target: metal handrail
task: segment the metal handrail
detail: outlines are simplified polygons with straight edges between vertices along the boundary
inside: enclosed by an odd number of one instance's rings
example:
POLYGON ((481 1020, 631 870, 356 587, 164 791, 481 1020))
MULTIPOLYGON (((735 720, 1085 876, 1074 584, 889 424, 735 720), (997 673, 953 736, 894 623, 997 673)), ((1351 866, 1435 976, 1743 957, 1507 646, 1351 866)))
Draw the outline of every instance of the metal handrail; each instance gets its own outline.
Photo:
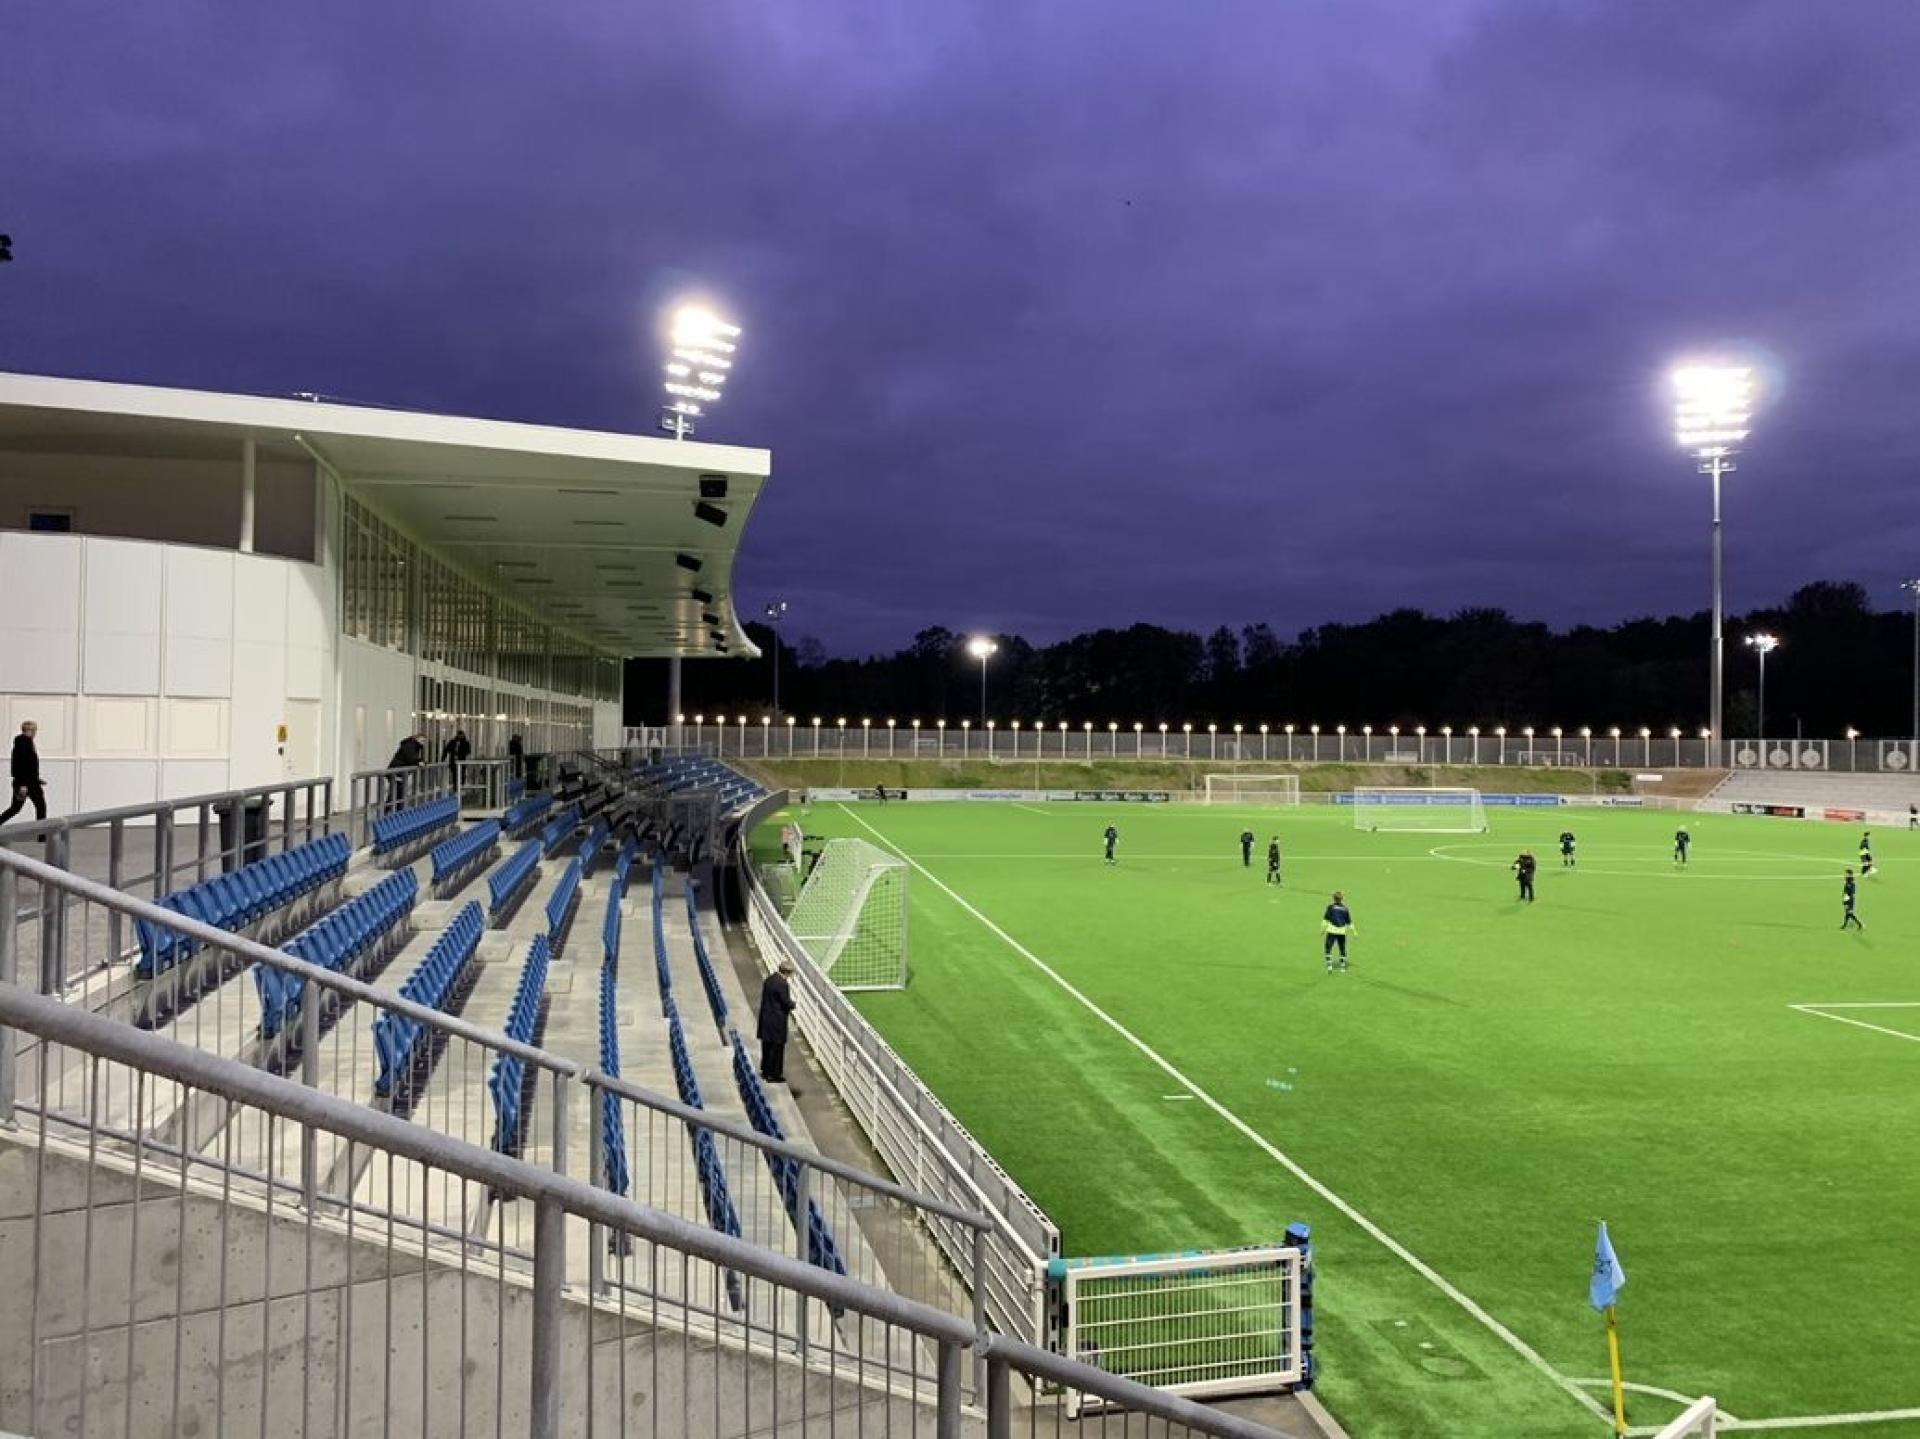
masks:
POLYGON ((46 833, 78 827, 91 828, 103 823, 154 816, 162 812, 211 807, 230 802, 260 797, 271 797, 321 789, 328 793, 329 799, 323 815, 331 812, 332 776, 318 776, 278 783, 81 812, 71 815, 31 821, 17 821, 0 829, 0 845, 37 838, 46 833))
MULTIPOLYGON (((572 1178, 496 1153, 220 1056, 179 1045, 88 1011, 0 982, 0 1022, 56 1043, 154 1074, 535 1203, 537 1208, 530 1383, 535 1398, 530 1429, 536 1439, 550 1439, 558 1425, 551 1389, 557 1366, 565 1244, 559 1221, 571 1215, 903 1329, 940 1344, 945 1355, 971 1348, 1002 1374, 1009 1368, 1223 1439, 1286 1439, 1279 1432, 984 1330, 954 1315, 614 1195, 572 1178)), ((989 1433, 1005 1435, 1008 1417, 1003 1403, 989 1417, 989 1433)), ((945 1364, 941 1381, 943 1410, 951 1400, 945 1364)))

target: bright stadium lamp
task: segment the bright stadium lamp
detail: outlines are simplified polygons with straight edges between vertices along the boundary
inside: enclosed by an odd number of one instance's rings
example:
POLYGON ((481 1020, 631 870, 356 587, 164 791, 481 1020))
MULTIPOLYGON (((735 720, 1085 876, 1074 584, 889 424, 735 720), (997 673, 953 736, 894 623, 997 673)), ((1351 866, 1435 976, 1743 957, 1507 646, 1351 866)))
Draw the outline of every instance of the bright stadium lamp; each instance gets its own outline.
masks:
POLYGON ((984 724, 987 708, 987 664, 990 657, 997 652, 999 646, 993 639, 983 636, 975 636, 967 641, 966 650, 968 654, 979 661, 981 669, 981 717, 984 724))
POLYGON ((660 427, 681 441, 689 437, 707 407, 720 402, 733 362, 741 330, 700 304, 683 304, 671 316, 664 386, 668 398, 660 418, 660 427))
POLYGON ((1765 684, 1766 662, 1769 654, 1779 647, 1781 641, 1772 634, 1763 632, 1747 636, 1745 643, 1756 652, 1758 664, 1757 738, 1764 767, 1765 761, 1765 684))
POLYGON ((1748 436, 1754 393, 1754 373, 1749 367, 1716 363, 1690 363, 1676 367, 1670 376, 1675 400, 1675 441, 1695 458, 1699 472, 1712 478, 1712 564, 1713 596, 1710 647, 1710 709, 1708 729, 1716 736, 1723 736, 1723 614, 1721 478, 1735 469, 1734 457, 1748 436))

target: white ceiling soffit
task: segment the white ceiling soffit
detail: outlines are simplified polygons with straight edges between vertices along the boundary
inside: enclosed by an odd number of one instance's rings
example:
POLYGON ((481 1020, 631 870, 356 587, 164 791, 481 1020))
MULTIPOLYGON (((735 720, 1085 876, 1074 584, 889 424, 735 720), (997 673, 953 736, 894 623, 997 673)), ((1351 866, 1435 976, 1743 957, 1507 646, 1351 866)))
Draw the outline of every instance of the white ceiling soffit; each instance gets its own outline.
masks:
POLYGON ((732 571, 742 531, 770 471, 769 451, 669 439, 332 404, 0 373, 0 447, 236 457, 238 442, 249 435, 278 458, 315 454, 352 489, 452 563, 546 619, 616 654, 756 657, 732 603, 732 571))

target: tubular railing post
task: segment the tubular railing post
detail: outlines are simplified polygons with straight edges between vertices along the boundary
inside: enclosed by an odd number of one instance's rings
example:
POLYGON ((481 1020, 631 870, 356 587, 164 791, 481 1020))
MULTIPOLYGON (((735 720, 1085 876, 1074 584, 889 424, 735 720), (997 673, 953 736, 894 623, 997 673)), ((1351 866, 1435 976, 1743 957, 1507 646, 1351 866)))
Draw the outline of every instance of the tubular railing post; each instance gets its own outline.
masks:
MULTIPOLYGON (((157 901, 171 891, 172 842, 174 833, 174 818, 171 810, 164 809, 155 815, 154 836, 154 871, 152 881, 152 897, 157 901)), ((202 851, 204 856, 204 825, 202 831, 202 851)), ((200 878, 205 879, 203 862, 200 878)))
POLYGON ((955 1342, 942 1340, 939 1345, 937 1363, 937 1402, 936 1433, 937 1439, 960 1439, 962 1402, 961 1389, 961 1358, 959 1346, 955 1342))
POLYGON ((1011 1439, 1012 1430, 1011 1415, 1011 1393, 1009 1365, 1003 1360, 986 1360, 985 1402, 987 1417, 987 1439, 1011 1439))
MULTIPOLYGON (((124 820, 116 816, 109 825, 108 883, 115 890, 123 889, 124 865, 124 820)), ((123 953, 123 917, 119 911, 110 909, 107 916, 111 959, 117 962, 123 953)))
MULTIPOLYGON (((68 900, 66 891, 42 884, 40 905, 41 951, 40 993, 58 996, 64 985, 65 922, 68 900)), ((68 833, 64 823, 46 835, 45 862, 61 870, 68 869, 68 833)))
MULTIPOLYGON (((309 1088, 318 1088, 320 1083, 320 985, 311 982, 303 984, 301 1015, 301 1080, 309 1088)), ((301 1155, 301 1174, 303 1198, 308 1213, 312 1214, 317 1204, 317 1132, 310 1124, 303 1128, 301 1155)))
MULTIPOLYGON (((972 1276, 971 1281, 972 1319, 976 1332, 984 1334, 987 1329, 986 1294, 986 1232, 976 1227, 972 1232, 972 1276)), ((976 1403, 991 1381, 990 1367, 984 1355, 976 1357, 975 1372, 976 1403)), ((1004 1364, 1001 1368, 1001 1383, 1005 1384, 1004 1364)))
MULTIPOLYGON (((0 869, 0 984, 15 984, 18 976, 18 937, 17 924, 18 878, 12 869, 0 869)), ((11 1126, 13 1121, 15 1082, 16 1033, 11 1027, 0 1026, 0 1126, 11 1126)))
MULTIPOLYGON (((589 1144, 589 1180, 594 1189, 606 1189, 604 1147, 597 1132, 597 1126, 603 1113, 606 1101, 605 1092, 589 1081, 586 1090, 588 1110, 589 1144)), ((589 1294, 596 1295, 605 1292, 605 1238, 601 1227, 597 1222, 589 1221, 589 1294)), ((556 1075, 553 1082, 557 1085, 564 1081, 556 1075)))
POLYGON ((566 1076, 554 1072, 552 1088, 553 1093, 551 1122, 553 1126, 552 1150, 553 1158, 552 1167, 556 1174, 563 1175, 567 1174, 568 1120, 568 1102, 567 1093, 569 1084, 566 1076))
POLYGON ((561 1290, 565 1268, 564 1210, 555 1198, 540 1198, 535 1204, 530 1372, 530 1404, 528 1432, 531 1439, 559 1439, 560 1402, 559 1377, 561 1333, 561 1290))

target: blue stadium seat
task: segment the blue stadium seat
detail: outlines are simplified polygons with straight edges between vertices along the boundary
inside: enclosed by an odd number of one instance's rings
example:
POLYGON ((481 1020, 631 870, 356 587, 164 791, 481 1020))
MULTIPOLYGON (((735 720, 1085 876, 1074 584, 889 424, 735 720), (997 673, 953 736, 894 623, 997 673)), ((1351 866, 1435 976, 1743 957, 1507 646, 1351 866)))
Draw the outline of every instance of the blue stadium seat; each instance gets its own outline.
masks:
MULTIPOLYGON (((352 851, 345 834, 332 834, 163 896, 158 905, 221 929, 238 933, 264 921, 273 921, 269 928, 281 928, 294 915, 281 913, 345 874, 352 851)), ((197 953, 198 941, 140 919, 134 927, 139 950, 134 971, 139 978, 152 978, 197 953)))
POLYGON ((578 809, 574 806, 569 806, 551 819, 542 830, 542 844, 544 853, 551 856, 572 836, 578 824, 578 809))
MULTIPOLYGON (((391 873, 372 889, 332 911, 285 945, 286 952, 320 967, 343 973, 356 972, 367 957, 396 948, 418 895, 416 875, 409 869, 391 873)), ((262 964, 254 966, 252 971, 261 1005, 261 1036, 271 1039, 298 1015, 304 984, 303 977, 262 964)))
POLYGON ((581 884, 581 862, 576 856, 568 865, 546 906, 549 940, 556 956, 563 950, 577 903, 581 884))
MULTIPOLYGON (((487 1083, 497 1112, 493 1147, 503 1153, 517 1153, 520 1141, 526 1085, 526 1064, 517 1054, 501 1054, 495 1061, 487 1083)), ((522 1043, 534 1044, 550 960, 548 938, 543 934, 533 938, 505 1027, 506 1035, 522 1043)))
POLYGON ((497 850, 501 827, 494 821, 485 821, 435 846, 430 855, 433 888, 437 895, 444 896, 459 889, 475 871, 490 862, 497 850))
POLYGON ((504 926, 537 877, 541 846, 531 841, 524 844, 511 856, 489 873, 487 880, 489 895, 489 921, 496 928, 504 926))
MULTIPOLYGON (((400 988, 401 997, 446 1012, 457 1002, 463 987, 462 982, 486 926, 478 902, 465 905, 400 988)), ((410 1099, 423 1064, 431 1059, 427 1025, 410 1015, 388 1010, 379 1016, 372 1027, 377 1070, 373 1088, 377 1097, 410 1099)))
POLYGON ((537 827, 553 807, 554 799, 551 794, 542 792, 515 798, 501 819, 502 827, 510 838, 520 839, 537 827))
POLYGON ((371 824, 373 854, 383 857, 398 857, 458 823, 460 809, 459 800, 456 795, 445 795, 376 817, 371 824))
POLYGON ((729 1028, 729 1008, 706 947, 698 910, 696 882, 689 880, 686 892, 687 911, 698 971, 719 1031, 724 1036, 729 1028))
MULTIPOLYGON (((737 1030, 731 1033, 734 1077, 753 1129, 773 1139, 785 1140, 786 1136, 737 1030)), ((809 1195, 805 1220, 809 1263, 844 1275, 847 1271, 829 1225, 815 1200, 809 1195)), ((765 1150, 767 1164, 782 1194, 784 1207, 797 1230, 802 1221, 799 1212, 799 1161, 765 1150)))

